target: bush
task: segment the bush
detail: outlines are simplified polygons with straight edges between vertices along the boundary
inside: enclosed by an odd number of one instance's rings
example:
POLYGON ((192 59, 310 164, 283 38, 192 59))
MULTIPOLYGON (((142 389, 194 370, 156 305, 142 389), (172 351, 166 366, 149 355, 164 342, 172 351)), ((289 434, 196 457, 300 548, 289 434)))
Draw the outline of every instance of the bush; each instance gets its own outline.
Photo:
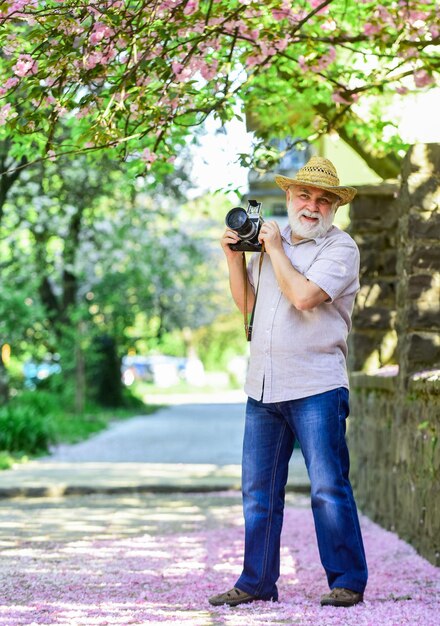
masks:
POLYGON ((54 420, 57 410, 57 403, 52 394, 41 391, 24 393, 14 399, 7 405, 0 407, 0 450, 6 450, 10 452, 19 452, 33 454, 47 452, 49 447, 55 440, 55 429, 54 420))

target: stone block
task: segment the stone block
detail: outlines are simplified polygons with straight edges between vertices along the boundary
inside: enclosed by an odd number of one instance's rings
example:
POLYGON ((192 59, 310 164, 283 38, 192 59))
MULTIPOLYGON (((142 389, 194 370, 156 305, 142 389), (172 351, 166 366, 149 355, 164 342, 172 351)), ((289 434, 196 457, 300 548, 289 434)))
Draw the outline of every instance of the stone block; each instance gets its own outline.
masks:
POLYGON ((376 307, 368 307, 355 311, 353 318, 353 325, 359 330, 371 329, 374 330, 388 330, 394 328, 394 322, 395 312, 387 308, 374 306, 376 307))
POLYGON ((408 299, 411 301, 415 299, 423 298, 428 301, 430 301, 435 308, 438 308, 440 300, 440 273, 422 273, 418 274, 413 274, 407 277, 407 289, 408 299))
POLYGON ((394 247, 386 249, 373 249, 365 247, 365 248, 360 249, 360 271, 361 275, 374 275, 393 276, 396 274, 397 256, 396 250, 394 247))
POLYGON ((349 337, 349 365, 351 370, 357 371, 362 369, 366 360, 372 353, 375 349, 377 344, 380 340, 381 334, 352 331, 349 337))
POLYGON ((433 211, 436 205, 439 206, 440 198, 440 187, 438 177, 431 174, 440 170, 440 144, 416 144, 411 147, 406 156, 402 165, 401 176, 403 181, 400 193, 399 200, 400 205, 404 208, 417 206, 424 210, 433 211))
POLYGON ((410 267, 414 269, 437 271, 440 271, 440 243, 436 244, 418 243, 420 244, 414 246, 409 254, 408 262, 410 267))
POLYGON ((396 284, 394 278, 383 279, 379 278, 377 279, 367 276, 363 276, 361 280, 361 287, 356 299, 355 310, 359 310, 368 307, 380 305, 393 310, 395 309, 396 294, 396 284))
POLYGON ((413 332, 408 334, 405 340, 406 366, 405 368, 407 375, 425 369, 430 369, 436 367, 440 367, 440 335, 436 332, 413 332))
POLYGON ((393 198, 377 195, 363 195, 358 194, 350 204, 350 221, 355 222, 366 219, 381 220, 384 214, 384 208, 395 203, 393 198))
POLYGON ((423 330, 436 331, 440 331, 440 314, 439 310, 423 310, 418 303, 413 303, 409 308, 407 312, 407 327, 412 330, 423 331, 423 330))
POLYGON ((408 223, 408 232, 411 238, 418 238, 440 240, 440 211, 424 213, 413 211, 409 214, 408 223))

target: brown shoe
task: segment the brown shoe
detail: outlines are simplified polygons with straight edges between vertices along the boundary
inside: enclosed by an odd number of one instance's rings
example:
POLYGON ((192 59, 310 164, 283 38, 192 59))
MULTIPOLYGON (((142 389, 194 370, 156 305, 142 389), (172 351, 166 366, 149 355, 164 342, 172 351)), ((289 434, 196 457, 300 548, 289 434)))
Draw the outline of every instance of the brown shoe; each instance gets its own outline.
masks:
POLYGON ((228 605, 234 607, 240 604, 249 603, 253 601, 259 599, 255 596, 253 596, 235 587, 230 590, 224 593, 213 596, 209 598, 209 603, 214 606, 228 605))
POLYGON ((362 602, 363 602, 363 593, 356 592, 345 588, 333 588, 329 594, 326 594, 321 597, 321 606, 350 607, 362 602))

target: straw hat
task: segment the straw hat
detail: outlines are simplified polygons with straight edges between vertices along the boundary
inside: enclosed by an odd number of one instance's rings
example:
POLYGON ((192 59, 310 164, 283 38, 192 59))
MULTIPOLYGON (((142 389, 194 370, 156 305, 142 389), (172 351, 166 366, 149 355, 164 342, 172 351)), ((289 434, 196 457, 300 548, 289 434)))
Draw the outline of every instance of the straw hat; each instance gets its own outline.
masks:
POLYGON ((326 190, 338 196, 341 200, 341 205, 348 203, 353 199, 357 192, 355 188, 339 185, 339 179, 334 165, 328 159, 318 156, 314 156, 295 174, 294 179, 279 175, 275 177, 275 181, 279 187, 286 191, 291 185, 304 185, 326 190))

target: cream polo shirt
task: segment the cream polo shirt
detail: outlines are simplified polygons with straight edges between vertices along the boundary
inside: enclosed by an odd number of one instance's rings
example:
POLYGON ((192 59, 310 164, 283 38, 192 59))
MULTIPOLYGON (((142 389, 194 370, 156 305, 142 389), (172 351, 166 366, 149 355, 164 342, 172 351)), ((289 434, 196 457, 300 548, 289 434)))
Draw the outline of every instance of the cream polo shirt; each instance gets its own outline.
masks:
MULTIPOLYGON (((351 327, 351 317, 355 296, 359 289, 359 253, 356 243, 348 234, 334 226, 322 237, 304 240, 292 245, 290 226, 286 226, 282 232, 284 250, 294 268, 325 291, 331 299, 310 310, 304 311, 297 310, 283 294, 278 285, 269 256, 265 253, 261 273, 250 351, 250 362, 244 389, 248 396, 264 402, 278 402, 296 399, 328 391, 342 386, 348 388, 348 378, 346 366, 347 348, 347 337, 351 327)), ((249 280, 254 287, 257 283, 259 253, 252 256, 248 266, 249 280)))

